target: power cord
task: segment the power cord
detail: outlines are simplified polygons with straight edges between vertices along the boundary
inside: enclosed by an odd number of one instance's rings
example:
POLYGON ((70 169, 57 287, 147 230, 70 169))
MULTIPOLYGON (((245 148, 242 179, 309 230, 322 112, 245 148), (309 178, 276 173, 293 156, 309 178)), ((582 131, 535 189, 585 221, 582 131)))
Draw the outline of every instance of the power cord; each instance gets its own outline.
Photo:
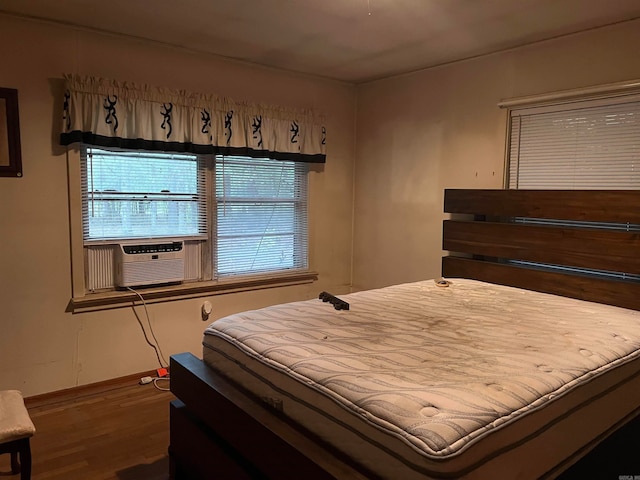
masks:
POLYGON ((167 376, 161 377, 152 377, 148 376, 144 377, 141 378, 139 383, 142 385, 147 385, 145 384, 153 383, 155 388, 162 391, 170 391, 170 388, 166 388, 158 386, 158 381, 163 380, 170 380, 170 378, 167 374, 167 376))
POLYGON ((160 387, 157 382, 161 380, 165 380, 169 381, 170 379, 169 375, 165 377, 158 377, 153 379, 153 383, 155 388, 162 391, 170 391, 170 388, 168 388, 160 387))
MULTIPOLYGON (((163 354, 158 341, 155 335, 150 319, 146 303, 142 295, 131 287, 127 287, 127 289, 136 294, 140 299, 143 305, 149 329, 154 340, 155 344, 151 342, 140 318, 135 310, 135 303, 132 307, 135 316, 143 332, 144 337, 148 345, 154 349, 160 368, 158 371, 167 369, 169 364, 166 360, 163 354)), ((139 384, 144 385, 153 382, 155 388, 162 391, 170 391, 170 388, 166 388, 158 386, 158 381, 163 380, 170 380, 169 374, 165 376, 157 377, 142 377, 139 384)))
MULTIPOLYGON (((159 343, 155 335, 150 319, 148 312, 146 303, 142 295, 138 292, 130 287, 127 287, 127 289, 136 294, 140 299, 143 305, 149 329, 154 340, 155 344, 152 343, 149 339, 146 331, 140 319, 136 313, 136 318, 140 325, 144 335, 146 342, 155 350, 157 358, 161 368, 166 368, 168 364, 160 348, 159 343), (161 362, 164 361, 164 364, 161 362)), ((134 308, 134 314, 135 312, 135 304, 131 307, 134 308)))

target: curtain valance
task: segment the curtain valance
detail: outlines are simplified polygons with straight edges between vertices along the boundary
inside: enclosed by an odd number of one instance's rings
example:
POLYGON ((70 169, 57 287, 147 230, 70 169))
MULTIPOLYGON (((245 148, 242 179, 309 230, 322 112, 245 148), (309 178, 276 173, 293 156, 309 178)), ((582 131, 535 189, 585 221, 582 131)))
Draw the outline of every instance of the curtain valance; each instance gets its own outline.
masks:
POLYGON ((80 142, 96 146, 181 152, 240 155, 317 163, 324 163, 326 134, 322 117, 309 110, 298 110, 240 102, 209 95, 76 75, 65 75, 66 85, 63 112, 63 122, 60 143, 64 145, 80 142))

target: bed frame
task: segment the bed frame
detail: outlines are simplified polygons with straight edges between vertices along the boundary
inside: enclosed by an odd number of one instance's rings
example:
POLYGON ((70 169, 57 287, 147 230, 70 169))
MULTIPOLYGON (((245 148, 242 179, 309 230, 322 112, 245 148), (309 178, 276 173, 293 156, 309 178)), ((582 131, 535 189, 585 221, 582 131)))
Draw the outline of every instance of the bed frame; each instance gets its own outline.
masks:
MULTIPOLYGON (((453 215, 443 223, 443 249, 451 253, 442 259, 443 277, 463 277, 640 310, 640 282, 632 277, 640 275, 640 231, 633 229, 633 225, 640 225, 640 191, 445 190, 445 212, 453 215), (586 275, 582 269, 594 269, 605 272, 599 276, 586 275), (557 219, 577 222, 569 226, 548 221, 557 219), (625 230, 608 229, 612 224, 630 226, 625 230), (598 222, 597 229, 583 222, 598 222)), ((212 471, 220 478, 246 479, 253 478, 302 478, 306 480, 335 478, 370 479, 375 476, 282 415, 275 406, 271 407, 218 374, 193 355, 185 353, 171 356, 171 389, 177 398, 170 406, 170 444, 169 449, 172 479, 211 478, 212 471)), ((581 457, 586 457, 559 478, 578 478, 586 472, 593 476, 595 468, 612 478, 629 473, 640 474, 640 467, 632 473, 624 469, 638 466, 628 463, 634 455, 631 448, 640 433, 640 421, 634 419, 640 412, 640 404, 637 410, 620 414, 613 425, 584 440, 583 447, 546 473, 549 478, 559 476, 581 457), (617 463, 612 464, 611 451, 623 452, 617 463)))

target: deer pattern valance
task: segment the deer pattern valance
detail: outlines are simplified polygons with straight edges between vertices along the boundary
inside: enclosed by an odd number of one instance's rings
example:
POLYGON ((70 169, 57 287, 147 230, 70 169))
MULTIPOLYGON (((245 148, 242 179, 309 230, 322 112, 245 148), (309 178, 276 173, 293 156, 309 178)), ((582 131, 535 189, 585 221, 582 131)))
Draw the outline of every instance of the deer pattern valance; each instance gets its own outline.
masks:
POLYGON ((181 152, 239 155, 318 163, 325 163, 326 132, 322 118, 312 111, 290 109, 233 101, 226 98, 96 78, 67 75, 64 97, 62 133, 59 140, 63 146, 78 142, 96 146, 181 152))

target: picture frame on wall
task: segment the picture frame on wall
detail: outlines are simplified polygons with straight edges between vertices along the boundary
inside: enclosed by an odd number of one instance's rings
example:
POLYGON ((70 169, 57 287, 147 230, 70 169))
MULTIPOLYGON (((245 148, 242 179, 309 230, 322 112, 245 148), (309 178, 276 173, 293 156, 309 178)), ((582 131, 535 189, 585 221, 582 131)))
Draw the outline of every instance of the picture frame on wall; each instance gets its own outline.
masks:
POLYGON ((22 166, 20 136, 19 125, 18 93, 17 89, 4 88, 0 88, 0 177, 22 177, 22 166))

